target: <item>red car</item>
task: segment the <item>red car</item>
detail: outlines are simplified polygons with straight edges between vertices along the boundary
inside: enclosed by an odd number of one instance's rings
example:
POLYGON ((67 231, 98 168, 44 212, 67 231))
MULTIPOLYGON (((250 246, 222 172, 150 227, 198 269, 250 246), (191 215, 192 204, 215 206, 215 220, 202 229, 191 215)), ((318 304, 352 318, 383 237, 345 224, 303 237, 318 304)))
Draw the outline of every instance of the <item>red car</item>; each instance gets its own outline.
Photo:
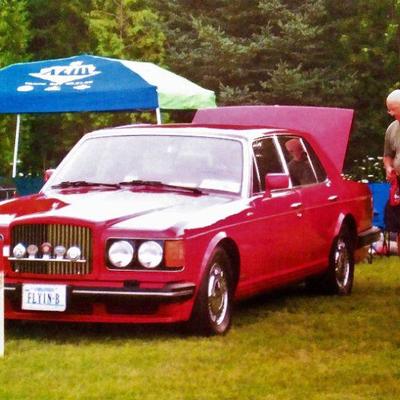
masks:
POLYGON ((39 194, 5 201, 0 204, 0 235, 6 281, 5 311, 7 319, 133 323, 164 323, 188 321, 203 334, 224 334, 231 325, 233 300, 245 298, 269 289, 304 280, 324 293, 345 295, 352 291, 355 255, 377 238, 378 230, 372 226, 372 201, 368 186, 343 179, 341 172, 353 115, 353 110, 306 107, 261 106, 199 110, 192 124, 156 126, 129 126, 97 131, 86 135, 80 140, 50 177, 39 194))

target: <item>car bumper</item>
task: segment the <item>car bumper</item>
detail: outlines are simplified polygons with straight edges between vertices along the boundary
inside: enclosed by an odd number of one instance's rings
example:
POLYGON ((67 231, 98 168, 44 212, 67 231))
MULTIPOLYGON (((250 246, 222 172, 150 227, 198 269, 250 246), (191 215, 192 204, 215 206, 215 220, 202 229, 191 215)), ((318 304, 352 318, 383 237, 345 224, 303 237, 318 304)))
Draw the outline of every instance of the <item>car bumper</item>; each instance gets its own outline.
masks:
POLYGON ((371 263, 371 257, 370 248, 371 244, 379 240, 380 239, 381 231, 378 227, 373 227, 369 229, 358 234, 355 251, 354 255, 354 259, 356 263, 361 262, 367 260, 371 263))
POLYGON ((5 288, 5 310, 7 319, 54 321, 87 322, 142 323, 152 323, 175 322, 187 320, 190 316, 193 303, 193 297, 195 290, 195 284, 188 282, 182 283, 170 283, 161 288, 153 289, 135 287, 129 288, 67 286, 68 305, 64 312, 38 311, 25 310, 21 309, 22 298, 22 283, 6 283, 5 288))
POLYGON ((357 243, 356 248, 358 249, 363 247, 368 246, 375 242, 379 240, 381 232, 381 230, 377 227, 374 226, 369 229, 361 232, 358 235, 357 243))

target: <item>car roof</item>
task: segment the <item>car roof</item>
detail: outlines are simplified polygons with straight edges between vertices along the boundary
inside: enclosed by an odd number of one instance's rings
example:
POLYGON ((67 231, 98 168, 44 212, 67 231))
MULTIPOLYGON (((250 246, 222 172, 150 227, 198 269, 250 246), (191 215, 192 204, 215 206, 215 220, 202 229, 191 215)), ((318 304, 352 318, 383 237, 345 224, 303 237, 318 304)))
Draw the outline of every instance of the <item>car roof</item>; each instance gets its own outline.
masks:
POLYGON ((245 140, 253 140, 260 137, 274 134, 291 133, 300 133, 292 130, 280 129, 275 128, 258 126, 250 127, 227 125, 212 125, 202 124, 198 125, 190 124, 169 124, 167 125, 130 125, 112 128, 108 128, 94 131, 84 136, 88 138, 129 135, 162 135, 167 136, 171 135, 184 136, 200 136, 217 137, 226 139, 245 140))

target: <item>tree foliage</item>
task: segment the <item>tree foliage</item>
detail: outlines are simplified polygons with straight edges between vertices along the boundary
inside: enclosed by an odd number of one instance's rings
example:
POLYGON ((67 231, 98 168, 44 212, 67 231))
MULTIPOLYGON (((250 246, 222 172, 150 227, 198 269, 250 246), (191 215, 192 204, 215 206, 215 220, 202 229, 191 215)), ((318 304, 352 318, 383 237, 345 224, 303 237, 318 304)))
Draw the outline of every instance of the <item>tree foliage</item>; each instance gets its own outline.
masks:
POLYGON ((378 2, 372 2, 367 0, 347 1, 342 8, 339 3, 331 0, 328 3, 328 9, 331 15, 340 17, 340 22, 336 27, 338 41, 333 51, 341 56, 351 73, 356 76, 354 88, 355 101, 352 105, 357 111, 355 133, 352 138, 350 155, 358 159, 365 155, 376 155, 382 153, 384 133, 390 119, 386 114, 385 100, 388 93, 392 90, 400 87, 399 67, 400 63, 400 0, 382 0, 378 2))
MULTIPOLYGON (((357 115, 348 161, 367 155, 380 155, 384 132, 389 119, 386 115, 384 101, 389 91, 400 86, 399 70, 400 44, 400 0, 383 0, 376 2, 365 0, 257 0, 107 0, 60 0, 53 2, 42 0, 0 0, 0 67, 18 61, 64 57, 84 53, 129 59, 156 62, 216 92, 219 105, 242 104, 296 104, 347 107, 355 108, 357 115)), ((56 165, 71 146, 83 133, 97 126, 125 123, 136 119, 136 114, 72 114, 48 116, 27 116, 23 118, 22 171, 40 171, 44 168, 56 165)), ((2 117, 0 128, 0 175, 8 174, 11 158, 12 138, 14 119, 2 117)), ((171 118, 181 118, 182 114, 174 113, 171 118)))
POLYGON ((162 64, 164 56, 164 48, 165 36, 161 28, 159 18, 156 12, 147 7, 145 1, 141 0, 93 0, 93 8, 90 13, 89 22, 90 29, 97 42, 96 49, 99 54, 118 58, 148 61, 162 64))
MULTIPOLYGON (((30 26, 29 14, 27 11, 27 2, 19 0, 0 0, 0 68, 16 62, 30 59, 30 54, 28 50, 30 26)), ((2 177, 10 175, 14 141, 15 124, 16 120, 14 116, 3 116, 0 120, 0 176, 2 177)))

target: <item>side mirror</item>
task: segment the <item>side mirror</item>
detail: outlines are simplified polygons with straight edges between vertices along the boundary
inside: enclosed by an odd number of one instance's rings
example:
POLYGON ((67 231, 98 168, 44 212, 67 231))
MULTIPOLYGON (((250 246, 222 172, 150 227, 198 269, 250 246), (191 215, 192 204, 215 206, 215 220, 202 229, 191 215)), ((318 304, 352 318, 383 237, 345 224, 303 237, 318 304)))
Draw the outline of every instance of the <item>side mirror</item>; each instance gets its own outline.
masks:
POLYGON ((285 189, 289 187, 289 177, 287 174, 281 173, 268 173, 265 177, 265 194, 266 196, 270 196, 272 190, 281 189, 285 189))
POLYGON ((46 171, 45 169, 44 176, 44 181, 47 182, 55 170, 56 169, 47 169, 46 171))

